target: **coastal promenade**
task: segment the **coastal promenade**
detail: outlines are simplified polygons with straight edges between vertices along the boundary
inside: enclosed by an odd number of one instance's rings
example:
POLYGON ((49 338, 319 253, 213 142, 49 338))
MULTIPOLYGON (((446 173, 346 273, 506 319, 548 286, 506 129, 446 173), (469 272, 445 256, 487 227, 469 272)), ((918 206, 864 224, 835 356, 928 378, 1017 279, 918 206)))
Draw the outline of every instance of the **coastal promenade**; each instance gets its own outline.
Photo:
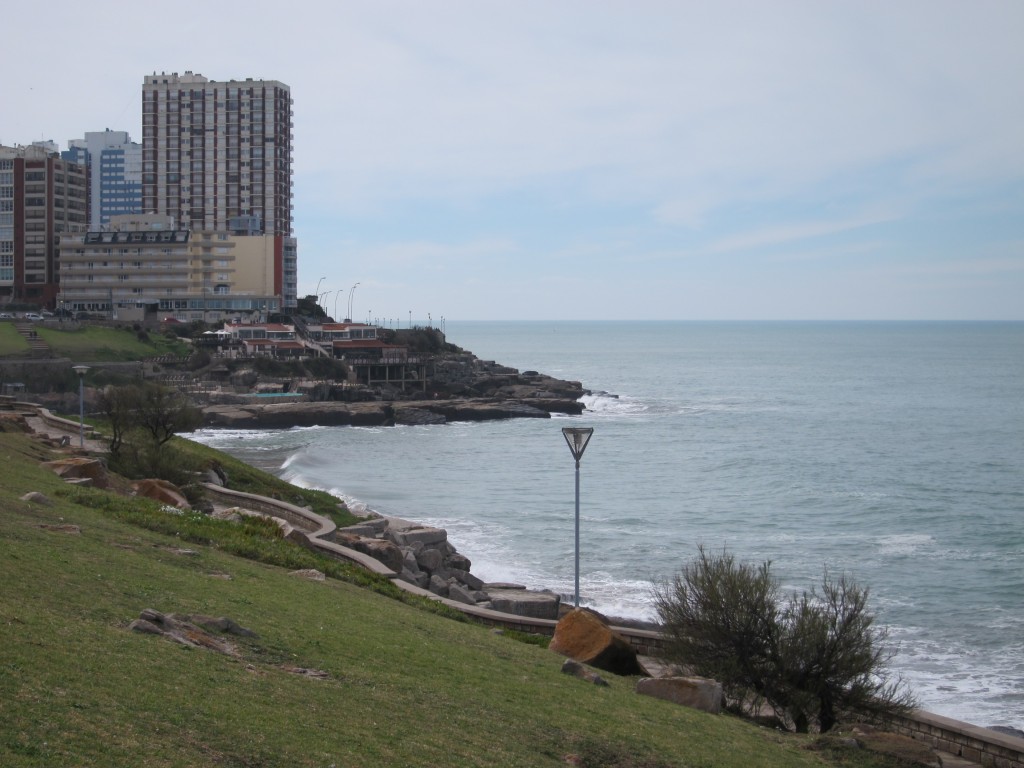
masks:
MULTIPOLYGON (((307 509, 269 498, 231 490, 214 484, 206 484, 205 488, 215 503, 227 504, 285 520, 304 538, 307 545, 332 557, 349 561, 391 580, 399 588, 410 593, 441 602, 483 623, 530 633, 552 635, 558 622, 504 613, 447 599, 401 580, 397 573, 372 557, 336 543, 332 540, 337 529, 333 522, 307 509)), ((927 744, 940 753, 943 768, 966 768, 970 766, 984 766, 992 768, 1024 768, 1024 739, 919 710, 893 724, 894 730, 927 744)), ((38 435, 56 443, 78 448, 79 423, 58 417, 34 404, 9 401, 2 405, 21 411, 29 427, 38 435)), ((615 628, 653 668, 658 651, 663 643, 661 636, 655 631, 620 626, 615 628)), ((106 444, 90 434, 85 445, 86 453, 105 454, 106 444)))

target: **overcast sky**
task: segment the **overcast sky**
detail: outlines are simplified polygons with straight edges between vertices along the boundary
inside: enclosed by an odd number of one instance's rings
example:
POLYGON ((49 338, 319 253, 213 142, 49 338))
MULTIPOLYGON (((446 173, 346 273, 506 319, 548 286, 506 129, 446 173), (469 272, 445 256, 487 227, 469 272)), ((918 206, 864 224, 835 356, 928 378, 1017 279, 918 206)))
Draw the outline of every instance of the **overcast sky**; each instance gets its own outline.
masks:
POLYGON ((212 80, 273 79, 289 84, 294 101, 295 232, 299 245, 299 294, 328 291, 326 310, 343 316, 352 286, 354 319, 533 319, 1024 319, 1024 2, 1013 0, 795 2, 509 1, 219 3, 188 0, 165 4, 57 0, 43 5, 14 4, 4 10, 5 43, 0 49, 0 143, 66 142, 98 129, 126 130, 141 143, 141 89, 145 74, 191 70, 212 80))

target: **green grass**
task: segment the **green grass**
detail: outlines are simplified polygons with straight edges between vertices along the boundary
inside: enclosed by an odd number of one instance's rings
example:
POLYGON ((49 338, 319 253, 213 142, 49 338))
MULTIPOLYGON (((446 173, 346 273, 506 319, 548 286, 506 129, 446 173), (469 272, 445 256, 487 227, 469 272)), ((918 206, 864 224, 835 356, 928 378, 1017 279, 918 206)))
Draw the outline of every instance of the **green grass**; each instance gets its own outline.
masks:
POLYGON ((600 688, 560 673, 562 657, 472 624, 454 622, 336 578, 317 583, 287 575, 289 568, 236 556, 220 546, 223 537, 212 528, 193 531, 189 517, 170 516, 141 501, 112 498, 100 491, 72 490, 38 464, 47 451, 25 436, 0 432, 0 552, 0 765, 10 768, 33 766, 352 766, 564 766, 573 754, 585 765, 648 768, 660 766, 871 766, 867 754, 811 750, 809 739, 777 733, 728 716, 712 716, 633 694, 633 680, 611 677, 611 687, 600 688), (237 658, 194 649, 126 629, 144 608, 229 617, 258 634, 240 643, 237 658), (40 490, 54 501, 49 507, 18 500, 29 490, 40 490), (299 667, 324 671, 327 679, 312 679, 287 671, 299 667), (44 527, 59 524, 79 525, 80 535, 44 527))
POLYGON ((337 498, 324 491, 300 488, 220 452, 197 443, 175 437, 174 446, 196 465, 207 468, 217 465, 227 474, 229 489, 265 496, 304 507, 308 507, 314 512, 333 520, 340 527, 356 524, 360 519, 350 513, 337 498))
POLYGON ((189 346, 176 339, 171 339, 156 333, 149 334, 148 341, 140 341, 136 332, 127 328, 111 328, 96 326, 84 326, 74 330, 40 326, 36 329, 39 335, 56 355, 70 358, 75 361, 94 362, 124 362, 164 355, 188 355, 189 346))
POLYGON ((13 322, 9 320, 0 321, 0 357, 15 356, 24 356, 28 353, 30 348, 27 340, 17 332, 13 322))

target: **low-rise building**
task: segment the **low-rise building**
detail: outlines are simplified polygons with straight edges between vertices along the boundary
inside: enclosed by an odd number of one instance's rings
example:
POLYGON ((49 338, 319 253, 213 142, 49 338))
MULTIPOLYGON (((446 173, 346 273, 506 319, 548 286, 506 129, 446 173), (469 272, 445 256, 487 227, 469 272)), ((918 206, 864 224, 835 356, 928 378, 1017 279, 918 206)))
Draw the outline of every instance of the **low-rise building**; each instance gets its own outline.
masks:
POLYGON ((171 318, 183 322, 201 320, 210 323, 244 319, 260 321, 282 309, 282 237, 244 230, 223 232, 176 230, 171 216, 150 214, 111 217, 111 229, 66 235, 60 243, 61 276, 58 303, 64 311, 98 314, 122 321, 171 318))

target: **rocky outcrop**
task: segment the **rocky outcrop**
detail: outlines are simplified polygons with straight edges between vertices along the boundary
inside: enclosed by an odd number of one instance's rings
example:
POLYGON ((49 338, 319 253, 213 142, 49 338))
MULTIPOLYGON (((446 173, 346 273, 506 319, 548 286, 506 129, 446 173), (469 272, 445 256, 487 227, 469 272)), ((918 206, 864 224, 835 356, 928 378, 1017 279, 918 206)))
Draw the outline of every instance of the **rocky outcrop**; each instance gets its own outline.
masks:
POLYGON ((553 397, 516 400, 504 398, 404 401, 400 405, 390 402, 310 402, 254 404, 211 405, 202 409, 206 426, 240 429, 268 429, 298 426, 391 426, 397 424, 433 424, 460 421, 482 421, 515 418, 549 418, 552 413, 579 415, 584 410, 583 404, 574 399, 553 397))
POLYGON ((630 644, 612 630, 606 619, 596 612, 581 607, 568 612, 558 623, 549 648, 579 662, 620 675, 646 674, 630 644))
POLYGON ((230 618, 224 617, 217 618, 199 615, 186 616, 174 614, 164 614, 152 609, 145 609, 128 627, 133 631, 141 633, 158 635, 166 639, 191 647, 200 647, 229 655, 237 655, 236 645, 223 635, 241 637, 255 637, 255 633, 239 625, 230 618))

